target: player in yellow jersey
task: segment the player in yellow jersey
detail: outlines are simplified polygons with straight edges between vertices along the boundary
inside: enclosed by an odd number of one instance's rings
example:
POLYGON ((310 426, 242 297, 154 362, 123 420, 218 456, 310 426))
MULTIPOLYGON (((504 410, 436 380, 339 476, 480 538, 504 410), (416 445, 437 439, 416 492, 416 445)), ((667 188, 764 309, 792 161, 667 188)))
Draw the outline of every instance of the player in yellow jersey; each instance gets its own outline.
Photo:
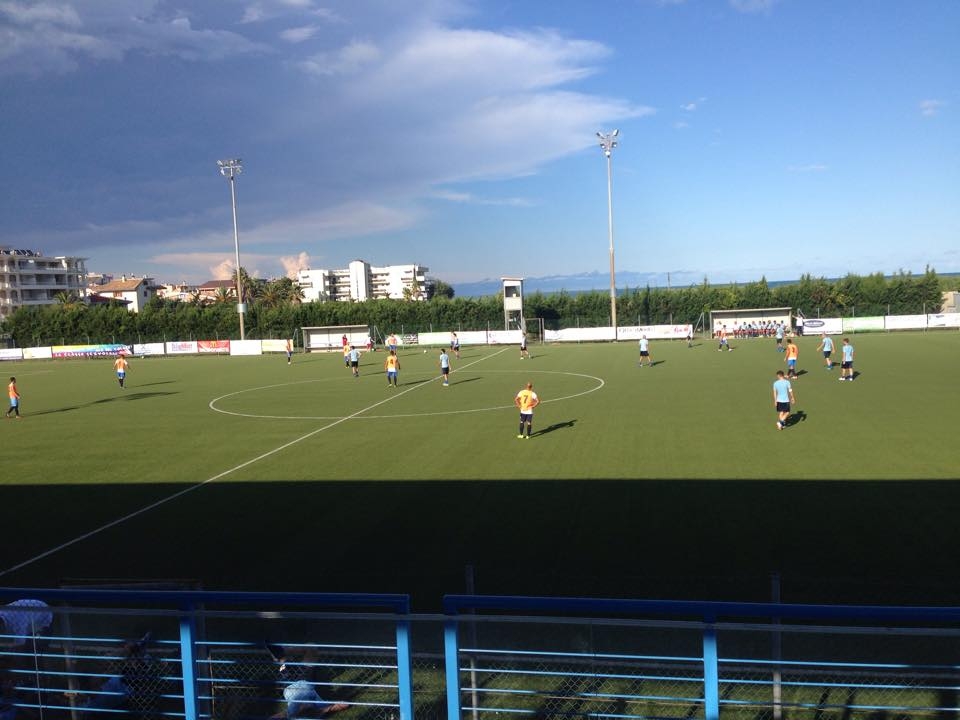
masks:
POLYGON ((520 411, 520 422, 518 439, 528 439, 532 433, 532 428, 533 410, 541 402, 533 389, 532 383, 528 382, 523 390, 518 392, 515 398, 515 405, 520 411), (524 434, 524 427, 526 427, 526 434, 524 434))
POLYGON ((6 417, 11 417, 11 413, 15 414, 16 419, 20 419, 20 411, 19 406, 21 397, 18 391, 15 377, 11 376, 8 386, 8 394, 10 407, 6 413, 6 417))
POLYGON ((793 343, 792 339, 788 339, 785 354, 785 359, 787 366, 787 377, 790 379, 797 379, 796 366, 799 354, 799 349, 797 345, 793 343))
POLYGON ((129 366, 129 363, 123 355, 119 355, 114 363, 114 368, 116 372, 118 382, 120 387, 124 389, 125 378, 126 372, 129 366))
POLYGON ((398 387, 398 374, 400 367, 400 362, 395 350, 390 350, 385 362, 384 367, 386 371, 388 386, 398 387))

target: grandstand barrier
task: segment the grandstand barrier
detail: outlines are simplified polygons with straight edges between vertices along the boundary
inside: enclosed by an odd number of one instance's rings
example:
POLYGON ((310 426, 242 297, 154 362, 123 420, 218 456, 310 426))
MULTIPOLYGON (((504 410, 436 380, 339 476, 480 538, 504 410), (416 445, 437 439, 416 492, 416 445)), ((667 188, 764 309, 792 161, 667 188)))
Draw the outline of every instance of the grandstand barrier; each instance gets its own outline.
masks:
POLYGON ((954 717, 960 709, 956 684, 960 607, 892 607, 451 595, 443 598, 443 614, 413 614, 406 595, 249 593, 125 590, 51 590, 2 588, 0 610, 0 709, 14 717, 39 717, 45 720, 100 720, 121 717, 197 720, 266 720, 283 708, 299 718, 319 717, 326 702, 345 702, 344 720, 438 720, 458 718, 617 718, 623 720, 800 720, 859 720, 954 717), (23 604, 24 597, 50 605, 23 604))
MULTIPOLYGON (((264 339, 260 340, 217 340, 169 341, 164 343, 106 344, 85 344, 22 348, 0 348, 0 362, 39 359, 89 358, 128 354, 139 357, 173 355, 202 355, 206 354, 253 355, 285 352, 287 339, 264 339)), ((927 314, 821 318, 805 318, 804 332, 809 335, 932 329, 939 330, 960 329, 960 313, 927 314)), ((692 324, 618 326, 616 336, 620 340, 633 341, 645 334, 648 339, 684 339, 695 332, 692 324)), ((610 327, 579 327, 544 331, 543 340, 547 342, 601 342, 614 340, 614 329, 610 327)), ((479 345, 520 344, 520 330, 482 330, 478 331, 457 331, 462 346, 479 345)), ((304 328, 305 351, 340 350, 344 325, 320 328, 304 328)), ((397 334, 398 345, 449 346, 451 335, 449 331, 397 334)), ((349 326, 348 342, 360 348, 366 347, 367 326, 349 326)), ((746 313, 752 311, 728 311, 746 313)))

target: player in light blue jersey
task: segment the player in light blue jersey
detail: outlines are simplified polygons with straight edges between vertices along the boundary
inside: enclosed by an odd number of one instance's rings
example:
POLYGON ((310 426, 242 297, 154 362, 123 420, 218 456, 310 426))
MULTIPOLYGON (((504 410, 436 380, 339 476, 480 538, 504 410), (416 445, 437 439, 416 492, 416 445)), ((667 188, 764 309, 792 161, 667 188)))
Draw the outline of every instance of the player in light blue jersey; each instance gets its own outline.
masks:
POLYGON ((822 332, 821 337, 821 341, 817 349, 818 351, 822 351, 826 369, 831 371, 833 365, 831 357, 834 346, 832 339, 822 332))
POLYGON ((848 338, 844 338, 841 349, 842 353, 841 368, 841 375, 839 380, 843 381, 845 380, 850 381, 854 380, 853 364, 854 352, 854 348, 850 343, 848 338))
POLYGON ((777 378, 773 384, 773 396, 775 408, 778 414, 777 429, 782 430, 786 425, 791 413, 791 403, 796 401, 790 381, 785 378, 785 374, 782 370, 778 370, 776 374, 777 378))

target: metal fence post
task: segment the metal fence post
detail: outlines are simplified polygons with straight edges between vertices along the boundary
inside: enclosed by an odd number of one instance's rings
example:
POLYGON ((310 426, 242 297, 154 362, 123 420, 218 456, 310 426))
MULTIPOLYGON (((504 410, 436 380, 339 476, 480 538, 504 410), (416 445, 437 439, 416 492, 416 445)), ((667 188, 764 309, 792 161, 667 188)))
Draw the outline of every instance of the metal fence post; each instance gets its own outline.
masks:
POLYGON ((398 620, 396 630, 397 659, 400 720, 413 720, 413 687, 410 636, 410 624, 408 620, 398 620))
POLYGON ((183 606, 179 622, 184 708, 184 720, 198 720, 195 646, 195 626, 194 605, 190 603, 183 606))
POLYGON ((447 699, 447 720, 457 720, 461 717, 460 708, 460 696, 461 690, 460 685, 458 651, 458 622, 456 618, 450 618, 445 621, 444 630, 444 647, 445 679, 447 699))
POLYGON ((719 686, 718 655, 716 631, 712 618, 707 618, 707 623, 704 628, 703 635, 704 690, 704 714, 705 720, 719 720, 719 686))

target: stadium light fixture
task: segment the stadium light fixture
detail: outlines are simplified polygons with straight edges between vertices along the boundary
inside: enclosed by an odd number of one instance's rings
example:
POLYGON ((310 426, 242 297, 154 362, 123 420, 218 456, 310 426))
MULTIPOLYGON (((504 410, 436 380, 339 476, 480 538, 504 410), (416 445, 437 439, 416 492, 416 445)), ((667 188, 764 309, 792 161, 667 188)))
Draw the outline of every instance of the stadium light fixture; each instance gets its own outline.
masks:
POLYGON ((596 132, 598 139, 607 161, 608 199, 608 228, 610 275, 610 292, 611 318, 615 342, 617 338, 617 324, 614 251, 612 203, 612 150, 618 146, 617 138, 620 130, 616 129, 609 133, 596 132))
POLYGON ((235 177, 242 172, 242 162, 240 158, 217 161, 221 174, 229 179, 230 184, 235 247, 237 306, 240 329, 240 339, 245 340, 244 317, 246 308, 243 300, 243 294, 240 267, 236 198, 235 187, 235 177))

